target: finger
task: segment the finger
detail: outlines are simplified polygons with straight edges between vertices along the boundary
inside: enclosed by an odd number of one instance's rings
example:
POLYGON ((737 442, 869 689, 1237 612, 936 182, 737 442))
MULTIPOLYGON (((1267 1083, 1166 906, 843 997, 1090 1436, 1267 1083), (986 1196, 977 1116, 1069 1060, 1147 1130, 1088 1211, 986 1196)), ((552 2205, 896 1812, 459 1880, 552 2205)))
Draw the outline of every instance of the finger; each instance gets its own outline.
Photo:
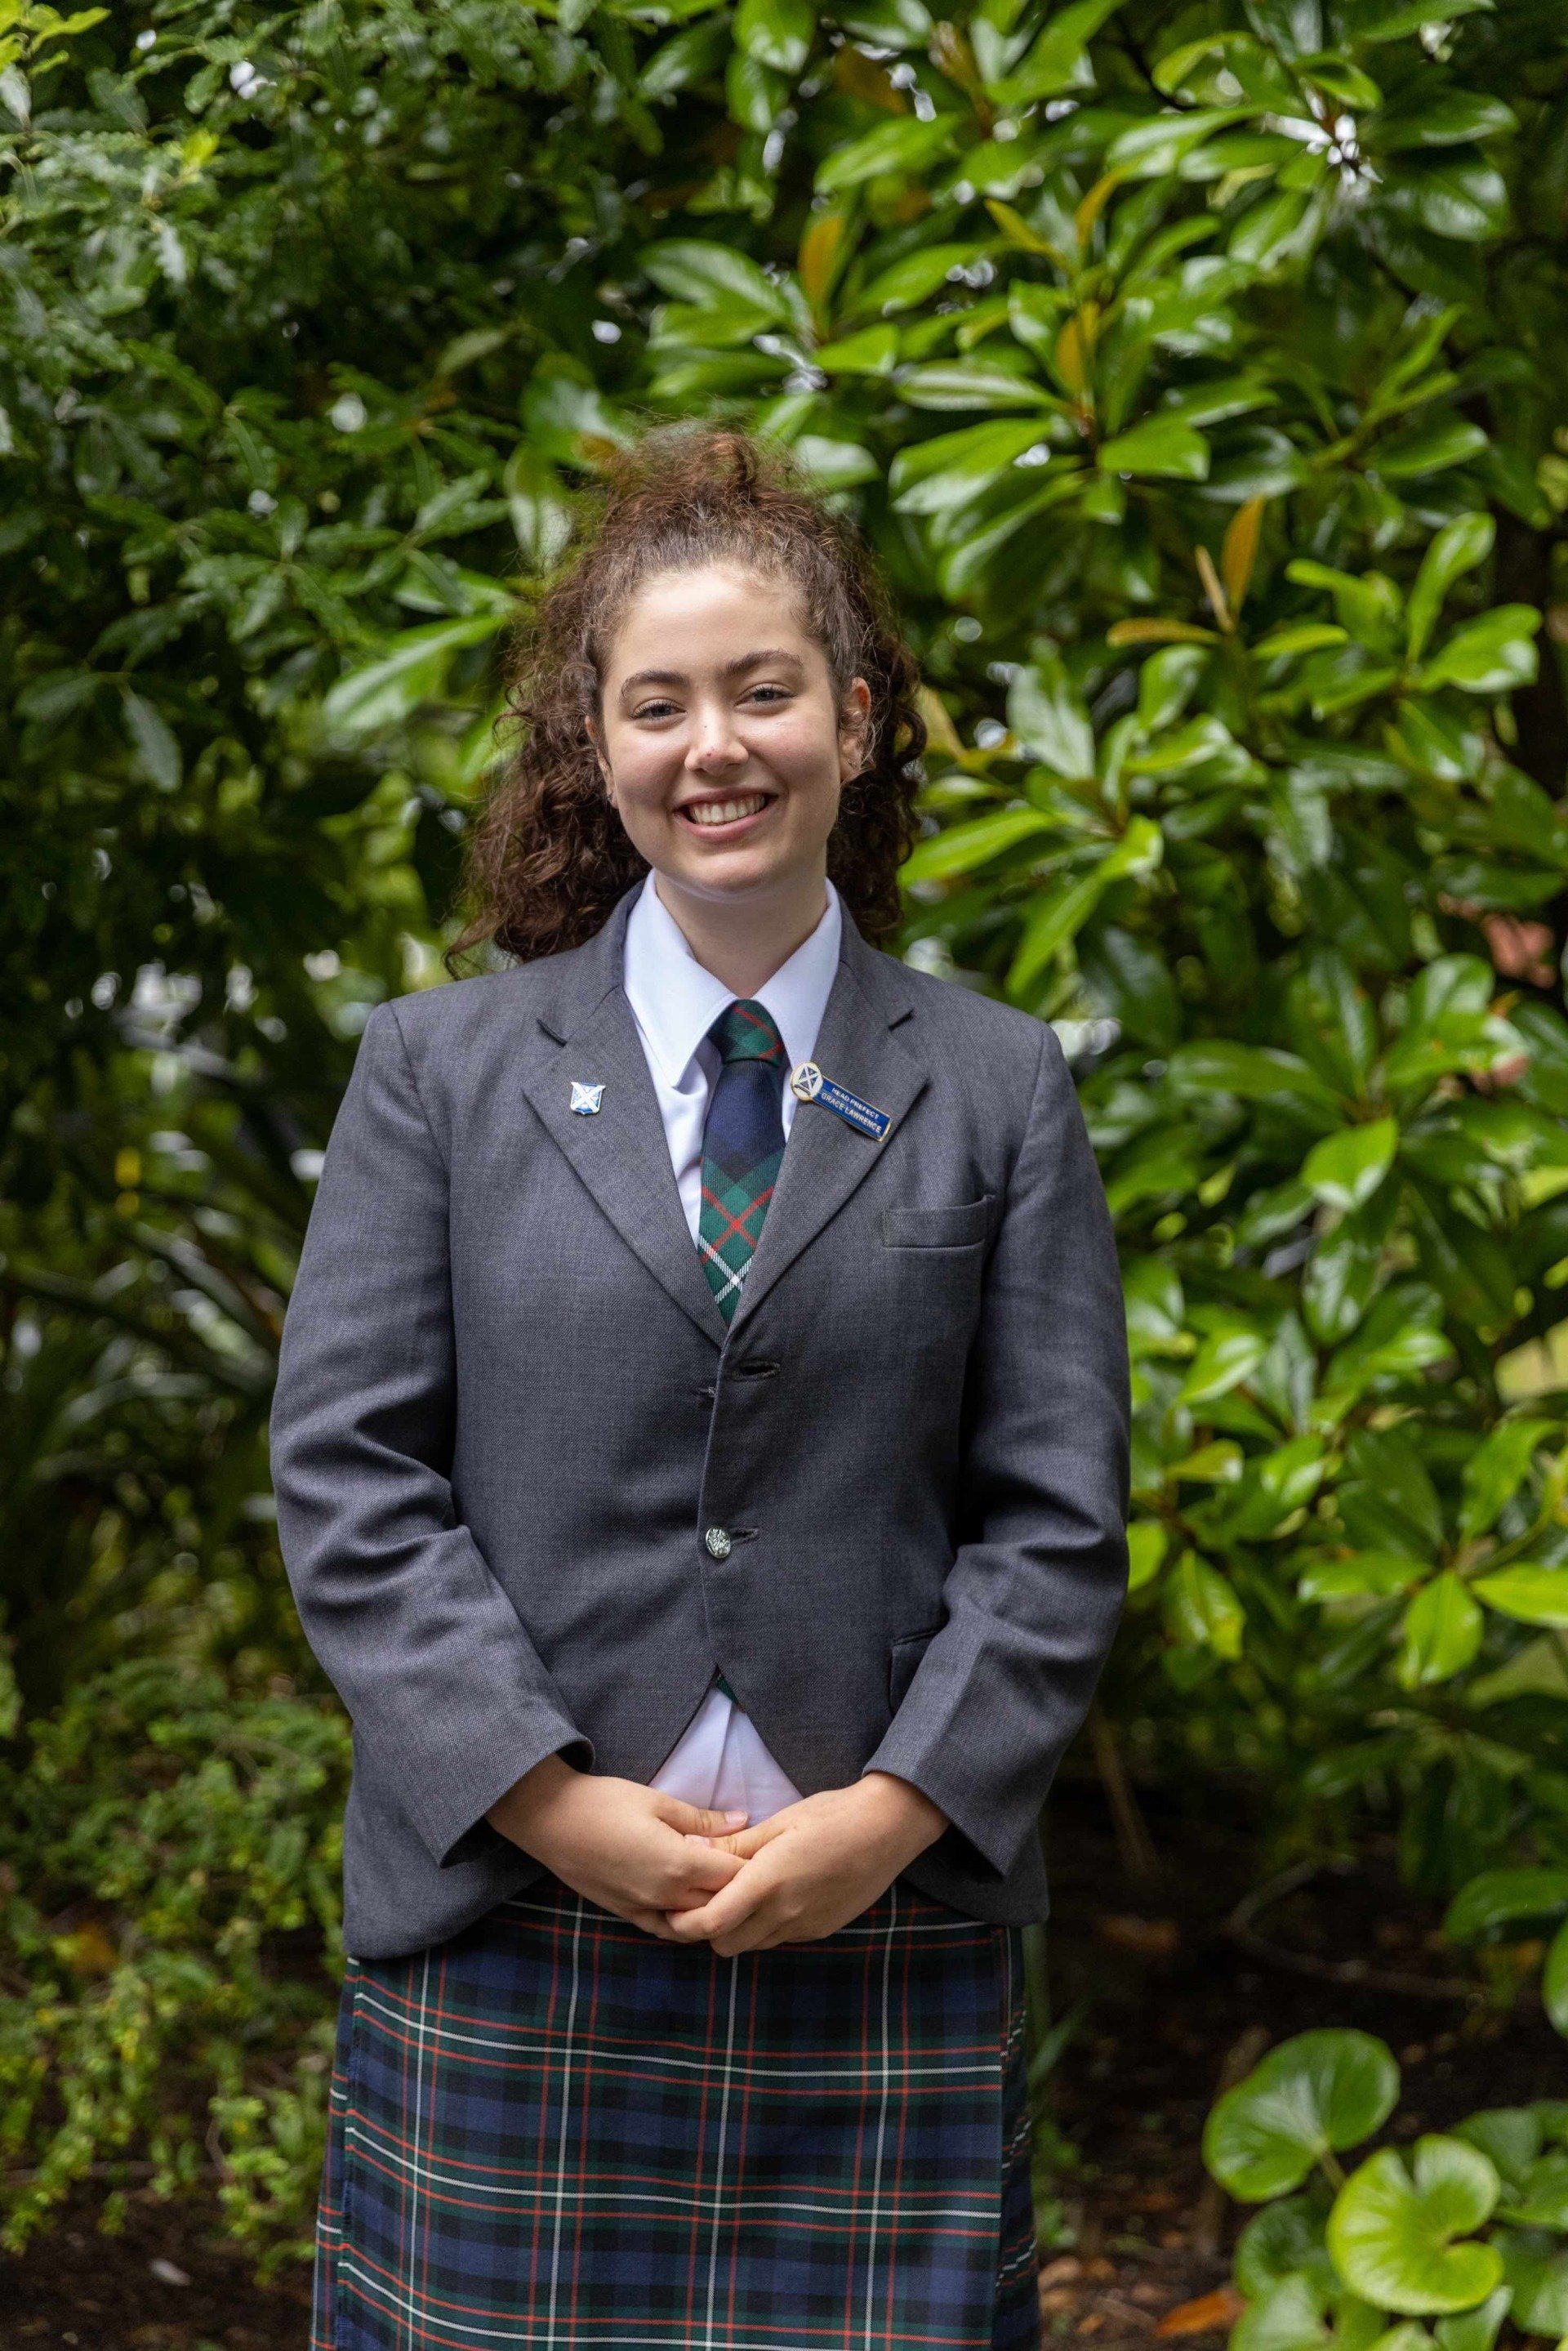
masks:
POLYGON ((704 1905, 722 1890, 723 1882, 701 1884, 694 1882, 659 1898, 659 1907, 663 1915, 680 1914, 704 1905))
POLYGON ((661 1912, 646 1905, 605 1893, 589 1893, 585 1889, 576 1889, 584 1893, 585 1897, 620 1920, 653 1932, 665 1932, 661 1912))
POLYGON ((780 1926, 767 1939, 766 1948, 823 1940, 823 1930, 808 1931, 797 1921, 789 1921, 780 1926))
POLYGON ((697 1839, 685 1840, 678 1877, 683 1897, 706 1898, 730 1882, 743 1865, 742 1858, 726 1851, 722 1845, 697 1839))
POLYGON ((762 1931, 748 1937, 747 1948, 766 1949, 816 1942, 835 1931, 837 1922, 825 1923, 822 1912, 814 1913, 814 1921, 789 1901, 786 1888, 778 1887, 774 1900, 759 1906, 748 1926, 762 1931))
POLYGON ((755 1864, 740 1869, 730 1884, 700 1907, 681 1912, 671 1921, 680 1939, 695 1939, 699 1934, 707 1938, 735 1931, 759 1911, 772 1891, 771 1884, 758 1873, 755 1864))
POLYGON ((720 1931, 711 1938, 712 1948, 720 1957, 732 1957, 748 1951, 772 1948, 786 1936, 788 1930, 774 1922, 772 1905, 763 1904, 739 1927, 728 1932, 720 1931))
POLYGON ((663 1913, 656 1908, 638 1907, 625 1914, 630 1921, 660 1939, 670 1941, 678 1939, 670 1927, 663 1913))
POLYGON ((726 1959, 740 1956, 748 1952, 769 1948, 768 1939, 742 1932, 732 1937, 713 1939, 711 1947, 716 1956, 726 1959))
POLYGON ((668 1911, 664 1914, 674 1938, 684 1943, 702 1944, 709 1942, 714 1930, 709 1902, 680 1910, 668 1911))
POLYGON ((674 1939, 691 1942, 707 1939, 701 1922, 706 1914, 709 1897, 680 1907, 667 1908, 663 1914, 674 1939))

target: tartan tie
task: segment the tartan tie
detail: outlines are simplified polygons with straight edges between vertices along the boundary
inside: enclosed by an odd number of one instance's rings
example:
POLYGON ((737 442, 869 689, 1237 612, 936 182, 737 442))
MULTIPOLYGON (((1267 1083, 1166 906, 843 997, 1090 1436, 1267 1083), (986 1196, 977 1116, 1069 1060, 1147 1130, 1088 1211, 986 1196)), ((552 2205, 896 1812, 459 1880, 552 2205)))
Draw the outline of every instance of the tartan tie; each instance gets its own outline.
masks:
POLYGON ((723 1062, 710 1097, 703 1129, 698 1246, 708 1281, 726 1322, 732 1318, 759 1239, 784 1146, 781 1101, 786 1057, 782 1036, 763 1004, 742 998, 727 1006, 706 1032, 718 1048, 723 1062))

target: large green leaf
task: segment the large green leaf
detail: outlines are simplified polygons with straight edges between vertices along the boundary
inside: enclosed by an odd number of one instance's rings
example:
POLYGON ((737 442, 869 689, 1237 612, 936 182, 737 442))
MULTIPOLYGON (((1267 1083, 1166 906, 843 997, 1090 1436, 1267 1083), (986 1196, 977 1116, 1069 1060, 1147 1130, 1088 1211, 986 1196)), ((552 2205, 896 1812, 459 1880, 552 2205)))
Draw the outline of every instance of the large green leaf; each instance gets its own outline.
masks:
POLYGON ((998 475, 1035 445, 1040 433, 1037 420, 1023 423, 999 422, 943 434, 900 452, 888 472, 898 511, 912 515, 938 514, 977 498, 993 485, 998 475))
POLYGON ((906 883, 935 880, 969 872, 1007 851, 1052 830, 1051 820, 1033 809, 1003 810, 943 831, 918 845, 901 869, 906 883))
POLYGON ((1460 515, 1437 531, 1424 556, 1409 598, 1407 611, 1407 643, 1412 658, 1420 657, 1446 596, 1456 580, 1481 562, 1490 553, 1496 528, 1490 514, 1460 515))
POLYGON ((1376 1191, 1392 1167, 1400 1133, 1397 1120, 1386 1118, 1344 1129, 1321 1140, 1309 1154, 1302 1168, 1302 1179, 1309 1190, 1329 1207, 1344 1211, 1357 1208, 1376 1191))
POLYGON ((1568 1631, 1568 1565, 1552 1567, 1520 1562, 1477 1578, 1472 1588, 1490 1607, 1519 1621, 1568 1631))
POLYGON ((1202 2137, 1203 2161, 1220 2184, 1241 2201, 1260 2201, 1297 2189, 1324 2156, 1341 2152, 1371 2135, 1386 2119, 1398 2095, 1398 2069, 1386 2043, 1360 2031, 1332 2028, 1296 2034, 1268 2053, 1241 2082, 1222 2095, 1209 2113, 1202 2137))
POLYGON ((1027 918, 1006 979, 1010 993, 1025 997, 1059 950, 1074 939, 1113 883, 1129 875, 1142 876, 1159 863, 1164 847, 1158 827, 1142 817, 1132 820, 1122 840, 1096 857, 1089 870, 1062 889, 1043 893, 1039 903, 1027 918))
POLYGON ((831 194, 853 188, 873 178, 888 173, 910 174, 924 171, 952 146, 956 125, 951 117, 937 116, 928 120, 902 119, 877 126, 830 152, 818 168, 815 182, 819 194, 831 194))
POLYGON ((1405 1688, 1415 1689, 1449 1680, 1475 1659, 1483 1632, 1483 1614, 1462 1579, 1451 1572, 1432 1578, 1408 1603, 1401 1625, 1402 1645, 1394 1670, 1405 1688))
POLYGON ((325 698, 322 714, 329 726, 346 734, 363 734, 402 722, 425 701, 439 695, 453 652, 494 638, 505 617, 500 611, 487 611, 406 632, 387 653, 339 679, 325 698))
POLYGON ((810 51, 815 29, 815 11, 810 0, 738 0, 733 21, 734 37, 742 48, 763 64, 788 75, 799 74, 810 51))
POLYGON ((1094 776, 1096 766, 1095 733, 1059 660, 1048 656, 1020 671, 1009 687, 1007 705, 1008 723, 1023 750, 1068 779, 1094 776))
POLYGON ((1246 1100, 1297 1108, 1314 1118, 1336 1123, 1337 1100, 1332 1092, 1302 1060, 1277 1049, 1254 1047, 1222 1040, 1204 1040, 1183 1048, 1172 1060, 1172 1071, 1187 1086, 1221 1090, 1246 1100))
POLYGON ((1533 638, 1542 620, 1539 611, 1526 604, 1502 605, 1455 632, 1422 671, 1419 683, 1426 691, 1449 684, 1470 693, 1501 693, 1533 680, 1538 665, 1533 638))
POLYGON ((1103 471, 1199 481, 1205 479, 1210 468, 1210 446, 1202 434, 1182 418, 1156 415, 1128 428, 1100 445, 1096 461, 1103 471))
POLYGON ((727 246, 699 239, 669 239, 646 248, 641 256, 644 270, 665 293, 700 308, 731 300, 765 319, 783 319, 787 308, 780 289, 754 261, 727 246))
POLYGON ((1164 1591, 1164 1614, 1167 1626, 1178 1643, 1210 1650, 1221 1658, 1234 1659, 1241 1654, 1244 1633, 1244 1613, 1229 1582, 1194 1552, 1184 1552, 1167 1577, 1164 1591))
POLYGON ((1231 2332, 1229 2351, 1368 2351, 1384 2337, 1385 2314, 1313 2275, 1299 2272, 1274 2282, 1243 2311, 1231 2332))
POLYGON ((1454 1898, 1444 1918, 1443 1933, 1462 1941, 1521 1919, 1554 1918, 1568 1913, 1568 1867, 1537 1866, 1487 1870, 1469 1881, 1454 1898))
POLYGON ((1001 87, 1000 95, 1008 105, 1027 104, 1091 82, 1093 78, 1086 67, 1085 48, 1092 37, 1120 5, 1122 0, 1068 0, 1068 5, 1054 11, 1029 49, 1001 87))
POLYGON ((1340 2276, 1354 2292, 1385 2309, 1407 2315, 1432 2315, 1468 2309, 1495 2290, 1502 2275, 1502 2260, 1495 2246, 1473 2241, 1471 2233, 1486 2222, 1497 2200, 1499 2183, 1494 2167, 1479 2149, 1456 2137, 1429 2133, 1417 2138, 1408 2168, 1402 2154, 1382 2147, 1356 2169, 1340 2189, 1327 2223, 1327 2245, 1340 2276))
POLYGON ((126 688, 121 698, 127 731, 143 769, 160 790, 172 793, 179 789, 184 768, 178 739, 161 710, 147 696, 126 688))

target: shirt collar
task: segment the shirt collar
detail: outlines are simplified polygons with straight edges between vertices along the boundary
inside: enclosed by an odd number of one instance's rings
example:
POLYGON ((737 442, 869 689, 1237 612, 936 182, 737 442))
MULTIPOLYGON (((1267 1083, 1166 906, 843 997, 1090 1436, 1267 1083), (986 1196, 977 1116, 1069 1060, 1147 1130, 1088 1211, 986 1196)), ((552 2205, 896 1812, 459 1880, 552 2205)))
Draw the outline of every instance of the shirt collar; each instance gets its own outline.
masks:
MULTIPOLYGON (((639 1027, 668 1083, 677 1084, 716 1016, 736 998, 734 993, 701 964, 654 886, 655 875, 650 869, 633 904, 625 932, 623 985, 639 1027)), ((790 1068, 812 1053, 840 957, 842 933, 841 904, 833 882, 826 881, 827 908, 808 937, 753 994, 777 1023, 790 1068)))

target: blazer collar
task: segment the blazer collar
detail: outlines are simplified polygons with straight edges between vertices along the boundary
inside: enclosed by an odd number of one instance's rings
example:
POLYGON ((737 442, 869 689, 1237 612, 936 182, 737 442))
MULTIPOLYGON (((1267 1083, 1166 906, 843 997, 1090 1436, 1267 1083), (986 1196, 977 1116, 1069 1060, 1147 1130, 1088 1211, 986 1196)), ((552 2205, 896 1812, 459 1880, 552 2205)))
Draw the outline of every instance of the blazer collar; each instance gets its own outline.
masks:
POLYGON ((721 1348, 854 1192, 877 1158, 893 1147, 900 1123, 928 1081, 929 1072, 909 1027, 915 1005, 900 965, 867 943, 844 905, 839 956, 813 1057, 825 1073, 886 1113, 892 1123, 877 1144, 818 1103, 798 1103, 758 1247, 732 1319, 727 1326, 709 1287, 685 1220, 651 1079, 621 976, 625 930, 641 881, 624 893, 600 930, 580 946, 552 959, 536 1008, 537 1029, 524 1056, 522 1085, 538 1116, 618 1232, 684 1311, 721 1348), (570 1111, 571 1081, 602 1085, 601 1108, 590 1116, 570 1111))
MULTIPOLYGON (((651 873, 634 894, 623 937, 623 983, 646 1046, 670 1084, 679 1083, 717 1015, 734 999, 734 994, 697 959, 677 924, 652 886, 651 873)), ((778 1025, 790 1067, 812 1052, 838 962, 842 931, 842 899, 829 881, 829 904, 810 935, 753 994, 778 1025)))

